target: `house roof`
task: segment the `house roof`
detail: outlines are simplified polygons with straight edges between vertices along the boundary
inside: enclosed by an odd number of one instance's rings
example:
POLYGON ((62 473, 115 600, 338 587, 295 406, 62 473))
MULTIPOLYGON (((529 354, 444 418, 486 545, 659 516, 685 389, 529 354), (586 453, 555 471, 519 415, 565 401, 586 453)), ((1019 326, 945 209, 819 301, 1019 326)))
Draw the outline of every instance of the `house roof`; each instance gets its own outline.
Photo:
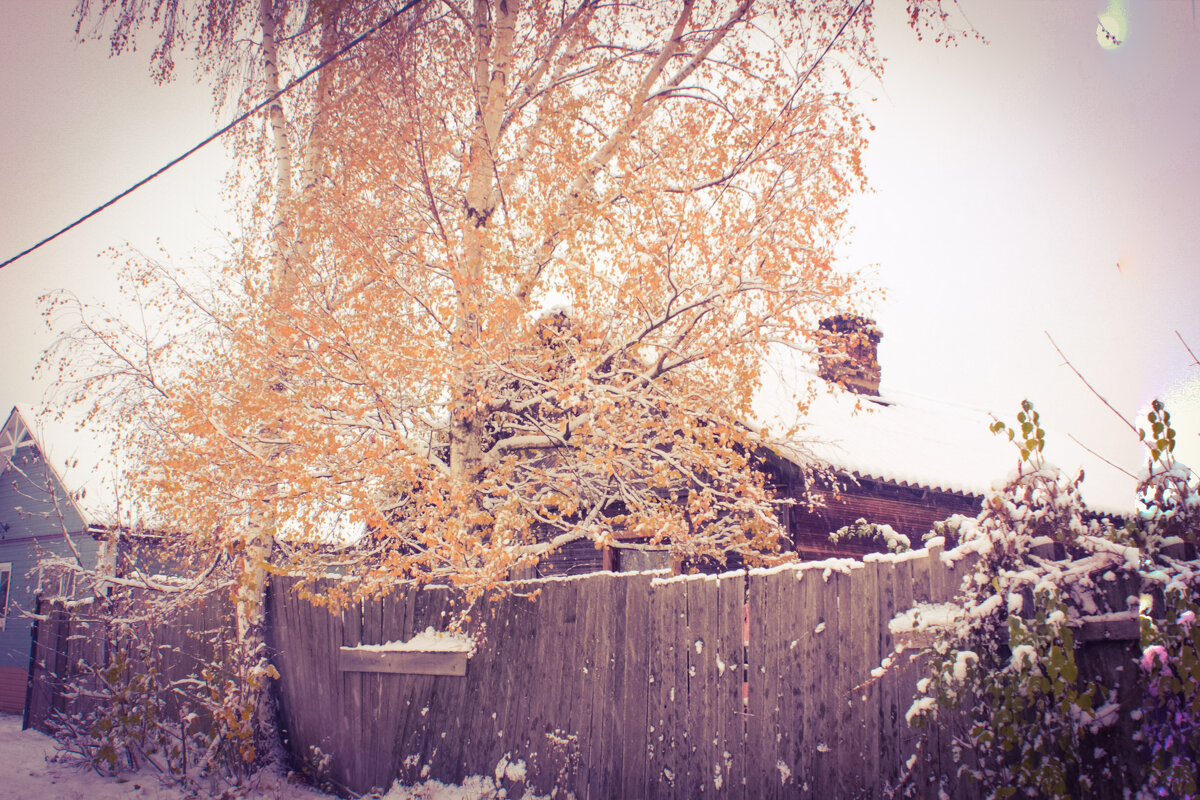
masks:
MULTIPOLYGON (((984 409, 884 389, 881 397, 871 398, 831 387, 807 366, 771 364, 755 402, 755 424, 767 427, 775 434, 794 428, 794 433, 778 450, 780 455, 798 464, 827 465, 858 478, 959 494, 982 495, 993 486, 1003 483, 1018 465, 1018 452, 1006 438, 992 434, 988 426, 998 418, 1010 421, 1013 412, 997 414, 984 409), (797 399, 812 395, 804 415, 797 413, 797 399)), ((87 524, 103 524, 115 518, 111 459, 95 436, 30 405, 14 406, 0 434, 0 455, 37 443, 87 524)), ((1083 496, 1092 508, 1101 512, 1128 513, 1133 509, 1135 482, 1069 438, 1051 433, 1047 456, 1072 476, 1084 468, 1083 496)), ((346 523, 341 518, 332 528, 342 531, 346 523)))
MULTIPOLYGON (((987 410, 908 394, 883 392, 877 399, 831 387, 810 370, 795 367, 782 377, 777 370, 755 401, 760 423, 777 433, 796 425, 796 432, 779 454, 799 463, 828 465, 859 478, 954 493, 981 495, 1008 479, 1019 463, 1019 452, 1006 437, 991 433, 989 426, 998 418, 1009 422, 1014 412, 998 415, 987 410), (797 413, 796 399, 815 392, 804 414, 797 413)), ((1067 437, 1052 437, 1045 455, 1072 477, 1084 468, 1083 497, 1094 510, 1127 514, 1134 504, 1134 482, 1067 437)))

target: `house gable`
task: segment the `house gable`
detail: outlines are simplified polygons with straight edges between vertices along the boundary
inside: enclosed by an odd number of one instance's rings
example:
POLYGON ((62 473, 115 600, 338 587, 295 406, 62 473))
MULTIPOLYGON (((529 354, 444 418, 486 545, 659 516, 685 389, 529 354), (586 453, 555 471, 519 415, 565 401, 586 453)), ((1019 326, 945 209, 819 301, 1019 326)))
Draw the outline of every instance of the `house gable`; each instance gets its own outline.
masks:
POLYGON ((44 454, 39 442, 19 410, 13 409, 0 432, 0 565, 7 576, 7 601, 0 615, 0 712, 17 713, 23 709, 30 652, 33 605, 38 591, 70 594, 73 588, 70 574, 49 579, 38 566, 41 559, 48 557, 72 559, 77 555, 86 567, 94 566, 99 545, 89 530, 83 513, 44 454))
POLYGON ((14 408, 0 433, 0 541, 86 531, 87 525, 78 505, 65 488, 58 474, 47 461, 42 450, 18 409, 14 408))

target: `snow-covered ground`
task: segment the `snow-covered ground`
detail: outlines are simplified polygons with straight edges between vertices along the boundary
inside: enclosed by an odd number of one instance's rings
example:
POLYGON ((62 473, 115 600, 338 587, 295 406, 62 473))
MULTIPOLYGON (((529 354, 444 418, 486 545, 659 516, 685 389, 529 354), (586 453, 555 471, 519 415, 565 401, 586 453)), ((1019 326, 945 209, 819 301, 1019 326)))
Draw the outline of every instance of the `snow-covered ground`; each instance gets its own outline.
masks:
MULTIPOLYGON (((9 800, 124 800, 128 798, 149 798, 153 800, 185 800, 185 793, 174 787, 164 786, 155 775, 142 772, 119 779, 107 778, 70 764, 52 761, 55 751, 53 739, 33 730, 21 731, 21 716, 0 714, 0 796, 9 800)), ((412 787, 393 786, 380 800, 488 800, 507 797, 491 778, 478 776, 467 779, 462 786, 449 786, 433 781, 412 787)), ((332 800, 332 796, 273 776, 264 776, 249 797, 255 800, 332 800)))

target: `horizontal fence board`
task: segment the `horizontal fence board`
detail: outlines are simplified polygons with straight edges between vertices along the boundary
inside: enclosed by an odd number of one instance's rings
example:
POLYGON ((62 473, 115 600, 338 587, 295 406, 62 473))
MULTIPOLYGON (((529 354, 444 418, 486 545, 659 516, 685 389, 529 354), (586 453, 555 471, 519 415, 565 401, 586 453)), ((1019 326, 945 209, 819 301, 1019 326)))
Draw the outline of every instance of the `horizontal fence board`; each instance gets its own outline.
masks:
POLYGON ((1075 634, 1076 642, 1093 642, 1113 640, 1136 641, 1140 639, 1140 621, 1135 614, 1123 617, 1106 619, 1085 619, 1075 634))
MULTIPOLYGON (((342 646, 338 661, 339 669, 343 672, 419 674, 430 675, 465 676, 467 668, 468 654, 464 651, 374 651, 342 646)), ((363 706, 367 708, 380 708, 381 693, 376 683, 370 692, 358 689, 369 701, 363 706)))

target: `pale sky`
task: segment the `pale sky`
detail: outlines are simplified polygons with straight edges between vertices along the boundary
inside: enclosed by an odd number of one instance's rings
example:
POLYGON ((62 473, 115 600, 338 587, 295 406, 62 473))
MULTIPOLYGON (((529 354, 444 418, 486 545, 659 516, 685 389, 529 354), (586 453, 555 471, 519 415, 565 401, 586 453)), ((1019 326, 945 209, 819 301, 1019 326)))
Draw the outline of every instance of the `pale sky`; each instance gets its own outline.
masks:
MULTIPOLYGON (((914 395, 993 411, 1011 420, 1024 396, 1038 403, 1054 461, 1054 437, 1070 434, 1133 471, 1142 459, 1128 430, 1063 366, 1042 331, 1048 332, 1112 403, 1131 417, 1157 395, 1167 400, 1180 434, 1182 460, 1200 464, 1200 375, 1174 331, 1200 353, 1200 26, 1192 0, 1129 0, 1126 41, 1114 51, 1099 47, 1096 18, 1108 8, 1107 0, 966 0, 961 9, 989 43, 965 40, 951 49, 917 41, 903 23, 903 3, 885 0, 879 42, 889 61, 884 83, 861 84, 875 126, 865 165, 876 192, 854 203, 855 239, 843 249, 847 268, 867 268, 887 293, 876 312, 884 337, 880 352, 885 394, 914 395)), ((209 92, 184 77, 162 88, 146 77, 147 52, 109 60, 105 43, 73 44, 72 0, 0 0, 5 25, 0 28, 0 147, 0 260, 16 253, 122 190, 216 129, 209 92)), ((47 290, 68 289, 88 302, 113 299, 115 266, 99 252, 127 241, 146 251, 164 247, 182 260, 232 227, 219 191, 226 163, 216 144, 95 219, 0 272, 0 408, 41 401, 46 385, 32 378, 40 351, 51 342, 36 298, 47 290)))
POLYGON ((851 265, 879 264, 876 275, 888 294, 878 311, 885 392, 908 393, 987 408, 1011 420, 1025 396, 1037 403, 1049 435, 1047 457, 1055 460, 1055 438, 1070 434, 1133 472, 1142 464, 1142 454, 1130 431, 1094 398, 1054 352, 1045 330, 1111 403, 1131 417, 1157 396, 1167 401, 1180 436, 1180 459, 1200 466, 1200 371, 1174 334, 1175 330, 1200 353, 1200 25, 1189 0, 1128 2, 1128 36, 1117 50, 1102 50, 1096 38, 1097 16, 1108 4, 1070 0, 972 0, 961 7, 989 43, 964 42, 952 50, 914 42, 903 26, 900 4, 891 4, 879 41, 890 62, 882 87, 870 87, 875 130, 865 166, 877 192, 855 204, 856 241, 844 251, 851 265))

